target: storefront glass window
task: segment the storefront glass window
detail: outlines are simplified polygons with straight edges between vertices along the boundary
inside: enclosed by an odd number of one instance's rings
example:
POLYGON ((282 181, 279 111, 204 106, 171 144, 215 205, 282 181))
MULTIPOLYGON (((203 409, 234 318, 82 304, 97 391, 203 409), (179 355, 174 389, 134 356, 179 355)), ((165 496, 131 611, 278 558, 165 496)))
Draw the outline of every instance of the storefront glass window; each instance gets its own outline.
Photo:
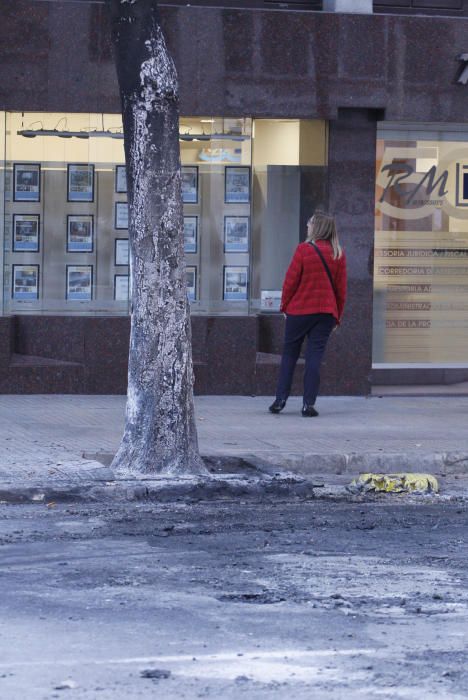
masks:
MULTIPOLYGON (((4 190, 5 184, 5 112, 0 112, 0 301, 3 301, 4 277, 4 252, 3 235, 5 215, 4 217, 5 196, 4 190)), ((0 313, 2 312, 3 304, 0 304, 0 313)))
MULTIPOLYGON (((128 213, 121 116, 106 114, 1 113, 0 148, 4 151, 0 220, 4 224, 1 268, 3 272, 3 313, 92 314, 128 314, 129 308, 128 213)), ((277 120, 252 120, 248 118, 183 117, 180 124, 185 250, 189 298, 194 313, 244 314, 264 308, 274 310, 286 266, 314 207, 325 199, 326 123, 319 121, 277 120)))
POLYGON ((305 238, 307 221, 317 207, 326 208, 327 194, 326 188, 327 178, 328 135, 327 122, 319 120, 298 120, 258 119, 253 122, 253 181, 251 310, 256 311, 278 310, 282 284, 287 267, 297 244, 305 238))
POLYGON ((373 366, 377 368, 394 367, 468 367, 468 130, 461 126, 382 124, 378 130, 375 229, 373 366))
POLYGON ((128 313, 128 261, 126 187, 123 165, 124 160, 121 117, 117 115, 80 114, 6 113, 5 209, 4 214, 4 313, 128 313))
POLYGON ((251 183, 252 121, 248 119, 198 117, 194 118, 182 118, 180 123, 182 175, 183 185, 185 247, 189 293, 193 313, 248 313, 250 268, 252 187, 251 183))

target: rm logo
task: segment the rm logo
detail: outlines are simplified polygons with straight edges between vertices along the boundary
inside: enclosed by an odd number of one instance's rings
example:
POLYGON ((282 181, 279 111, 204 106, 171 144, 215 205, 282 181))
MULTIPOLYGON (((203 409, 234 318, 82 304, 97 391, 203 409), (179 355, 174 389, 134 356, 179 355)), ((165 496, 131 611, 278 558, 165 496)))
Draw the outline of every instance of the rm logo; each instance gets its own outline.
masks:
POLYGON ((457 60, 461 62, 461 66, 458 73, 456 80, 456 84, 467 85, 468 83, 468 53, 465 53, 458 56, 457 60))

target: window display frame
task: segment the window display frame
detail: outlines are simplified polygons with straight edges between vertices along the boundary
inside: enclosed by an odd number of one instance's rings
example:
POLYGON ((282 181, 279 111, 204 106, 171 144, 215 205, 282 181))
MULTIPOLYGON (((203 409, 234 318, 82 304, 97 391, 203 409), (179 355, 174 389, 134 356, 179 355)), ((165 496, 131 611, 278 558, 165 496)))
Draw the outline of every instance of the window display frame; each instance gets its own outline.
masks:
POLYGON ((225 173, 224 202, 227 204, 250 204, 251 196, 251 166, 225 166, 225 173), (233 189, 233 185, 229 181, 231 173, 242 177, 245 181, 243 188, 240 193, 236 193, 236 190, 233 189), (233 172, 237 170, 237 174, 233 172))
POLYGON ((80 203, 94 203, 95 189, 95 168, 94 164, 86 163, 67 163, 67 202, 80 203), (86 167, 91 174, 91 185, 90 190, 82 193, 76 193, 79 194, 85 194, 91 196, 71 196, 71 189, 70 180, 72 172, 79 172, 79 169, 85 169, 86 167))
POLYGON ((115 165, 115 193, 124 194, 128 193, 127 181, 126 170, 126 165, 115 165), (126 186, 122 187, 123 180, 126 186), (121 187, 118 187, 120 183, 121 187))
POLYGON ((40 269, 40 264, 12 264, 12 279, 11 296, 12 300, 17 301, 37 301, 39 298, 40 269), (36 272, 36 276, 35 293, 34 297, 19 297, 15 295, 15 279, 16 269, 20 268, 35 268, 36 272))
POLYGON ((248 301, 249 287, 249 265, 223 265, 223 301, 231 301, 235 302, 239 301, 244 302, 248 301), (233 294, 233 292, 227 292, 227 279, 228 273, 235 270, 240 270, 245 271, 246 276, 245 295, 237 297, 230 297, 226 295, 233 294))
POLYGON ((193 265, 189 266, 186 266, 186 273, 187 295, 190 302, 194 302, 198 300, 197 287, 198 271, 197 266, 193 265), (190 274, 193 273, 193 285, 188 285, 188 274, 190 274), (191 295, 191 290, 193 290, 193 295, 191 295))
POLYGON ((196 254, 198 251, 198 227, 199 223, 198 221, 199 217, 196 215, 184 215, 183 219, 184 221, 184 254, 196 254), (187 220, 194 220, 195 225, 194 228, 195 233, 193 237, 194 243, 192 248, 187 247, 185 233, 185 225, 187 220))
POLYGON ((92 301, 93 297, 94 272, 93 265, 82 265, 66 264, 66 295, 65 297, 66 301, 76 301, 81 302, 88 301, 92 301), (85 298, 76 298, 70 297, 70 286, 69 273, 71 268, 88 269, 90 270, 90 283, 89 287, 90 291, 90 296, 85 298))
POLYGON ((199 170, 198 166, 193 166, 181 166, 181 184, 182 200, 184 204, 199 204, 199 170), (184 186, 184 175, 188 175, 186 174, 191 174, 194 179, 192 183, 190 192, 187 191, 184 186), (194 194, 191 193, 193 189, 194 194))
POLYGON ((116 230, 128 230, 129 220, 128 202, 115 202, 114 229, 116 230), (125 206, 127 214, 126 218, 127 226, 118 225, 122 220, 121 216, 118 211, 125 206))
POLYGON ((128 302, 129 298, 129 275, 127 275, 119 273, 115 273, 117 274, 114 274, 114 301, 128 302), (127 294, 125 298, 117 298, 117 282, 118 278, 126 279, 127 281, 127 294))
POLYGON ((14 213, 12 219, 12 252, 19 253, 36 253, 40 252, 40 214, 26 214, 14 213), (37 224, 37 229, 35 238, 36 240, 36 247, 32 248, 18 248, 16 244, 16 221, 21 217, 26 217, 30 219, 34 219, 37 224))
POLYGON ((261 303, 260 307, 263 312, 271 312, 275 313, 279 312, 280 308, 281 301, 282 295, 282 290, 261 290, 261 303))
POLYGON ((129 266, 129 238, 116 238, 114 244, 114 265, 118 267, 129 266), (119 261, 121 258, 121 250, 119 253, 119 248, 123 247, 118 243, 122 244, 124 241, 127 245, 126 247, 127 251, 126 262, 119 261))
POLYGON ((224 253, 249 253, 250 237, 250 215, 242 215, 238 216, 234 215, 224 215, 224 253), (246 227, 245 243, 240 245, 242 247, 234 247, 235 244, 228 244, 228 226, 229 220, 237 220, 244 220, 246 227))
POLYGON ((13 202, 20 202, 39 203, 41 200, 41 163, 13 163, 13 202), (38 182, 37 187, 37 192, 32 192, 32 194, 38 196, 30 197, 19 197, 18 194, 19 190, 17 188, 17 172, 21 169, 25 171, 30 170, 37 173, 37 178, 38 182))
POLYGON ((66 251, 73 254, 80 253, 94 253, 94 215, 90 214, 67 214, 67 238, 66 251), (70 240, 70 224, 72 219, 84 219, 88 220, 91 225, 90 228, 90 234, 88 237, 90 241, 90 247, 82 248, 72 248, 70 240))

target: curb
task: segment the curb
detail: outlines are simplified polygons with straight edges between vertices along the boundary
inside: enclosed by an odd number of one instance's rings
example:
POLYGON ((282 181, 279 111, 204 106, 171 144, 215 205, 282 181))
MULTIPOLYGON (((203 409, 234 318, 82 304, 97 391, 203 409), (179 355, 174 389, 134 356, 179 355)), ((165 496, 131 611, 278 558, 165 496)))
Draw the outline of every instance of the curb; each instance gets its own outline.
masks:
MULTIPOLYGON (((227 455, 204 455, 203 459, 210 473, 208 477, 202 478, 197 476, 177 477, 167 476, 116 478, 108 466, 114 454, 101 452, 96 454, 84 453, 83 459, 93 460, 96 466, 91 469, 70 471, 70 478, 52 479, 46 476, 44 482, 36 477, 34 482, 5 478, 0 483, 0 503, 19 504, 26 503, 107 502, 156 501, 160 502, 183 501, 194 502, 206 500, 273 498, 277 500, 296 497, 304 499, 316 497, 314 489, 324 486, 323 481, 326 476, 340 475, 352 478, 363 472, 425 472, 441 477, 468 476, 468 453, 372 453, 356 454, 275 453, 227 455)), ((328 486, 320 491, 320 496, 343 497, 346 493, 345 488, 333 489, 328 486)))
MULTIPOLYGON (((290 471, 305 478, 313 474, 349 474, 356 475, 362 472, 427 472, 442 476, 455 474, 468 475, 468 453, 452 452, 429 453, 421 452, 409 452, 395 453, 379 451, 363 453, 291 453, 265 452, 260 454, 240 453, 236 455, 214 454, 202 456, 206 466, 213 473, 255 475, 262 473, 273 475, 290 471)), ((114 455, 110 453, 83 453, 83 458, 101 463, 106 467, 110 465, 114 455)))
POLYGON ((282 455, 244 456, 242 460, 255 467, 262 470, 277 468, 284 469, 304 477, 311 474, 349 474, 355 476, 361 472, 427 472, 441 476, 458 474, 463 475, 468 475, 468 453, 420 453, 416 452, 394 453, 380 451, 369 453, 346 453, 324 454, 309 453, 282 455))
POLYGON ((162 503, 180 501, 195 502, 207 500, 258 499, 273 498, 277 500, 294 498, 311 499, 315 497, 315 488, 323 486, 293 475, 280 475, 272 477, 261 475, 253 479, 233 475, 228 477, 212 476, 206 479, 186 477, 161 477, 154 479, 118 479, 106 482, 54 483, 32 486, 28 484, 0 484, 0 503, 17 504, 33 503, 50 505, 55 503, 78 502, 114 502, 155 501, 162 503))

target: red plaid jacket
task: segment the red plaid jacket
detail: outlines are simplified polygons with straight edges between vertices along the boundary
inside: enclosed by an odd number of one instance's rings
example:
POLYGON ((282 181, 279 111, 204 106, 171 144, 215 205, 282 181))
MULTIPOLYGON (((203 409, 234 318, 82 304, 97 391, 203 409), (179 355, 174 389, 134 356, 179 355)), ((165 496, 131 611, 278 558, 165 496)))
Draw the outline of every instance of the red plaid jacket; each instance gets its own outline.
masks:
POLYGON ((342 317, 346 296, 346 260, 344 252, 339 259, 333 259, 333 250, 331 244, 326 241, 317 241, 316 244, 320 249, 329 267, 334 283, 336 291, 336 298, 320 257, 314 248, 308 243, 299 243, 289 266, 284 280, 280 310, 288 314, 295 315, 323 313, 331 313, 339 323, 342 317))

